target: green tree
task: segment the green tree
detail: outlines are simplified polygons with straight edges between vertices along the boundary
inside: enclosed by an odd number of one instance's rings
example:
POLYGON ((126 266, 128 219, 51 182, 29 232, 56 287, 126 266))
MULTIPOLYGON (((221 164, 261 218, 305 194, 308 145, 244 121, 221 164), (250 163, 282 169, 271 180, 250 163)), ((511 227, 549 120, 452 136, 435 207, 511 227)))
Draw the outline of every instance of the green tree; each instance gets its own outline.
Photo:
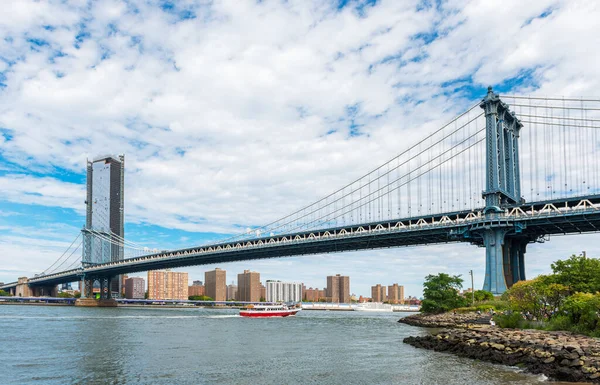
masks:
POLYGON ((429 275, 425 278, 423 294, 424 298, 421 304, 421 310, 426 313, 439 313, 460 307, 468 306, 468 300, 458 293, 462 287, 463 279, 459 276, 451 276, 445 273, 440 273, 437 275, 429 275))
POLYGON ((58 294, 58 298, 72 298, 75 297, 71 294, 66 292, 62 292, 58 294))
POLYGON ((0 290, 0 296, 11 296, 10 293, 3 290, 0 290))
POLYGON ((541 321, 545 317, 550 317, 556 310, 560 308, 567 297, 568 293, 567 286, 553 282, 553 276, 540 276, 532 280, 520 281, 514 284, 507 292, 508 299, 514 309, 523 312, 528 312, 541 321))
POLYGON ((600 291, 600 259, 588 258, 581 255, 572 255, 569 259, 557 261, 551 265, 553 271, 552 280, 556 283, 564 285, 568 287, 572 293, 578 292, 589 293, 594 293, 600 291))
POLYGON ((199 296, 190 296, 189 295, 188 300, 195 301, 213 301, 213 298, 203 295, 199 296))
POLYGON ((575 294, 566 299, 564 303, 563 309, 571 320, 573 324, 576 324, 576 331, 583 332, 593 332, 600 333, 600 293, 593 294, 589 293, 575 293, 575 294))
MULTIPOLYGON (((475 301, 478 302, 486 301, 490 300, 494 300, 494 297, 492 293, 488 291, 482 290, 478 290, 473 293, 475 301)), ((469 297, 471 293, 466 293, 465 296, 469 297)))

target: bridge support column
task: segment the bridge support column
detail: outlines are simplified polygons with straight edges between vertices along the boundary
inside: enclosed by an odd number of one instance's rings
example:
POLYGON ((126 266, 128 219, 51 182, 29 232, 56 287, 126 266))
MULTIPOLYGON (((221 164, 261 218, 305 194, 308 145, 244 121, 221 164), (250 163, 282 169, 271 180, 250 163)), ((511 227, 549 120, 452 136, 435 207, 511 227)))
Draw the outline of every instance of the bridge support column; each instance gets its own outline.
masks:
POLYGON ((80 286, 81 298, 92 298, 93 296, 93 284, 94 280, 86 279, 84 279, 80 281, 80 286))
POLYGON ((483 234, 484 244, 486 248, 486 270, 483 290, 489 291, 495 294, 502 294, 515 283, 525 279, 525 274, 524 257, 528 240, 512 236, 506 236, 510 229, 504 228, 489 228, 483 234))
POLYGON ((58 294, 58 287, 56 286, 35 286, 30 288, 30 290, 31 296, 36 297, 56 297, 58 294))
POLYGON ((82 288, 81 292, 82 296, 81 298, 75 301, 75 306, 88 307, 116 307, 117 303, 115 299, 112 298, 110 287, 111 283, 111 277, 103 277, 88 279, 84 277, 81 282, 82 288), (100 299, 96 300, 93 296, 93 284, 97 279, 100 283, 101 288, 100 295, 100 299))
POLYGON ((29 287, 28 278, 26 277, 19 277, 17 283, 15 290, 15 296, 22 297, 29 297, 33 296, 31 288, 29 287))
POLYGON ((504 253, 505 249, 504 245, 505 239, 506 229, 499 228, 501 229, 489 229, 484 232, 483 236, 486 249, 486 269, 484 285, 483 289, 494 294, 500 294, 507 290, 507 285, 504 272, 504 253))

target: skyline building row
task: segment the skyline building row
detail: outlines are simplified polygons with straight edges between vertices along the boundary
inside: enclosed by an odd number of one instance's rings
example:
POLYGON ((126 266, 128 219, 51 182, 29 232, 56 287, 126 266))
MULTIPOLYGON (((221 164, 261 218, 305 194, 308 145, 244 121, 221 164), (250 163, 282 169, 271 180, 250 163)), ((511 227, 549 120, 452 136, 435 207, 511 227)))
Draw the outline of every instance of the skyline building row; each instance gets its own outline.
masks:
POLYGON ((404 304, 404 286, 395 283, 387 287, 380 284, 371 287, 371 298, 372 302, 386 302, 394 304, 404 304))
MULTIPOLYGON (((344 303, 349 303, 357 298, 350 291, 350 277, 338 274, 326 277, 327 285, 323 290, 311 287, 307 289, 302 283, 294 282, 284 282, 277 280, 267 280, 264 286, 260 280, 260 273, 248 270, 237 275, 237 285, 232 281, 230 285, 226 285, 226 271, 219 268, 205 272, 205 281, 195 280, 192 285, 188 286, 188 272, 148 271, 148 299, 187 299, 192 296, 205 296, 217 301, 234 300, 248 302, 258 302, 262 301, 275 302, 298 302, 302 301, 344 303)), ((401 304, 405 303, 404 286, 395 283, 386 287, 380 284, 371 287, 371 302, 387 302, 395 304, 401 304)), ((124 294, 126 298, 144 298, 144 279, 137 277, 129 278, 123 277, 124 294)))

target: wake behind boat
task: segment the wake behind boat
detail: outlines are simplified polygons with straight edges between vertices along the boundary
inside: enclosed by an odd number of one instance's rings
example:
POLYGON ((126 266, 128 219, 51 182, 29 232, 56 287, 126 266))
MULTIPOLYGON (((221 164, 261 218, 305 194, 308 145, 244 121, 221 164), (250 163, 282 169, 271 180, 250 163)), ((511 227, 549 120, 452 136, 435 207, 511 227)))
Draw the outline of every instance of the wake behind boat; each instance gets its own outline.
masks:
POLYGON ((247 307, 240 310, 240 316, 245 317, 284 317, 293 316, 301 310, 301 307, 293 307, 291 308, 286 305, 282 304, 283 305, 250 305, 247 307))

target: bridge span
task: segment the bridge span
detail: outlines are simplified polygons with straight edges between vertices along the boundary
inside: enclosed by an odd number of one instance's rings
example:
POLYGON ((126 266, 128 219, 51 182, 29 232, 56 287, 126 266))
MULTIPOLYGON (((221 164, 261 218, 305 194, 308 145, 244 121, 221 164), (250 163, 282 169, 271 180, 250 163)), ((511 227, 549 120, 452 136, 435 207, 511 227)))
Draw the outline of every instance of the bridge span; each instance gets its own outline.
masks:
MULTIPOLYGON (((600 231, 600 109, 600 99, 550 98, 514 95, 501 97, 489 87, 485 97, 448 123, 405 150, 396 157, 327 196, 271 223, 235 237, 212 244, 166 251, 150 251, 124 238, 122 227, 122 184, 119 209, 106 212, 99 225, 94 219, 98 208, 90 204, 92 195, 90 180, 95 164, 88 165, 88 193, 86 223, 81 235, 82 257, 69 267, 49 269, 45 274, 22 280, 21 285, 50 289, 55 284, 77 281, 84 281, 83 296, 90 295, 93 282, 100 281, 104 298, 111 298, 112 280, 121 274, 160 269, 268 258, 456 242, 465 242, 485 248, 485 279, 483 289, 499 295, 525 277, 525 254, 529 244, 543 242, 551 235, 579 234, 600 231), (121 225, 113 228, 104 223, 113 211, 118 214, 108 222, 121 225), (125 258, 125 251, 134 251, 134 256, 125 258), (512 100, 513 111, 506 100, 512 100)), ((116 180, 122 179, 124 158, 102 160, 110 163, 116 180)), ((0 288, 15 291, 20 282, 12 282, 0 288)))

